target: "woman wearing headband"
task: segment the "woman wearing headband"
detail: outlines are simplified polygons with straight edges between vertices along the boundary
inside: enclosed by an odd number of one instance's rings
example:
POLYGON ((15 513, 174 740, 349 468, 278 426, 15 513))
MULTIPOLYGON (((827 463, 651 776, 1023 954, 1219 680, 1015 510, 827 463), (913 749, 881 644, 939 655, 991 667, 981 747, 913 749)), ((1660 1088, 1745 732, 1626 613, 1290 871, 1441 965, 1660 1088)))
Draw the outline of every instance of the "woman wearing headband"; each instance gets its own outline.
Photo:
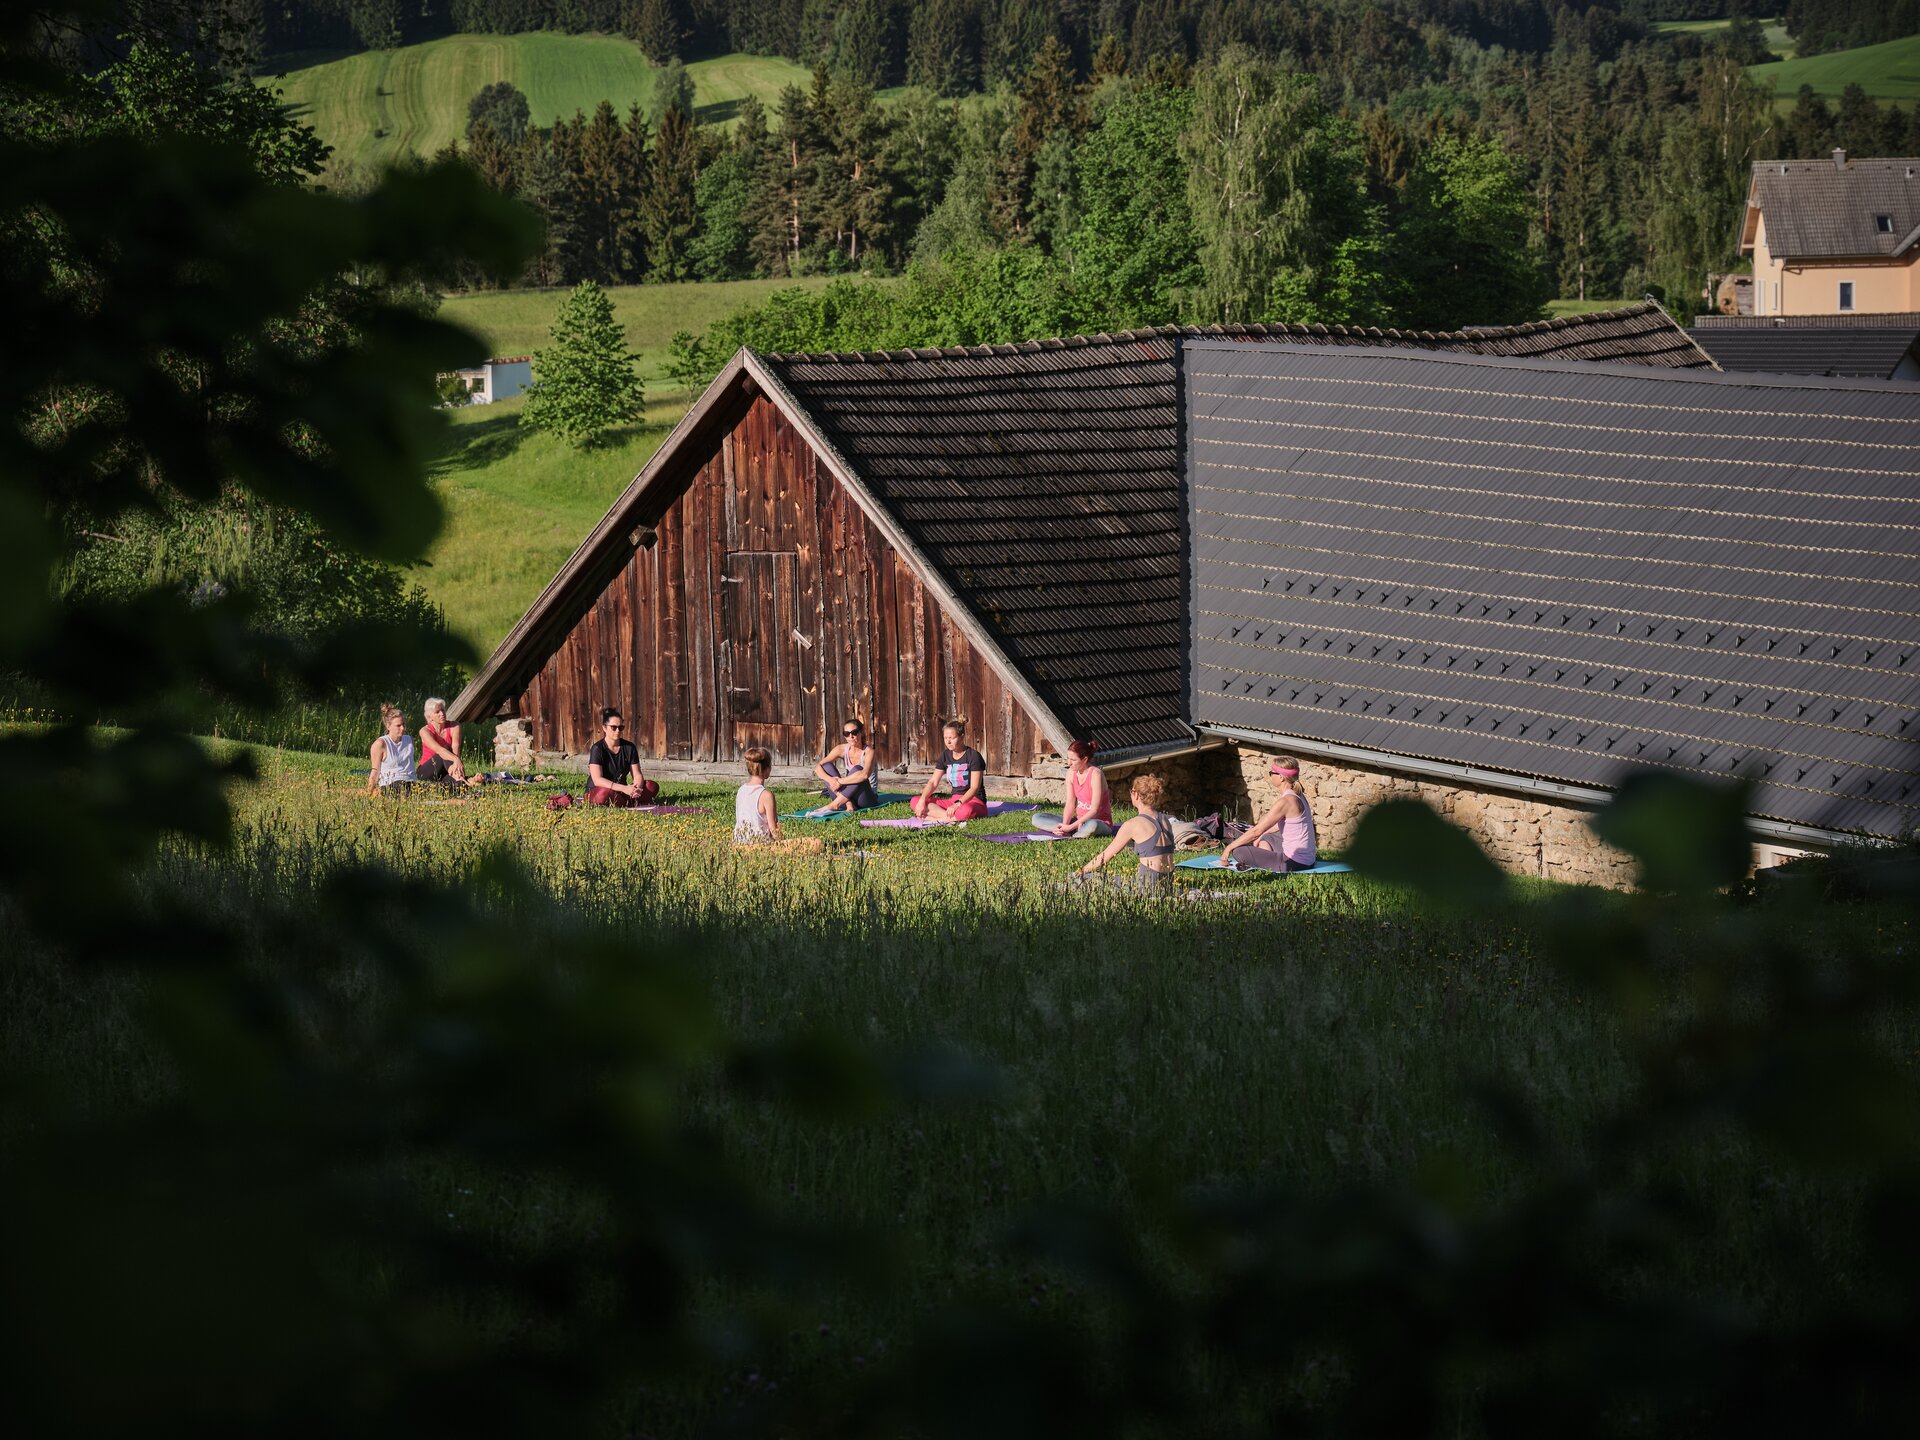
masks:
POLYGON ((1222 861, 1236 860, 1240 865, 1285 872, 1312 868, 1317 862, 1317 838, 1310 808, 1298 779, 1300 771, 1298 760, 1279 756, 1269 763, 1268 777, 1278 792, 1276 801, 1256 824, 1230 843, 1223 852, 1222 861))
POLYGON ((1111 792, 1103 771, 1091 762, 1097 746, 1092 741, 1074 740, 1068 748, 1067 796, 1064 813, 1036 812, 1032 823, 1035 830, 1063 837, 1087 838, 1114 835, 1111 792))

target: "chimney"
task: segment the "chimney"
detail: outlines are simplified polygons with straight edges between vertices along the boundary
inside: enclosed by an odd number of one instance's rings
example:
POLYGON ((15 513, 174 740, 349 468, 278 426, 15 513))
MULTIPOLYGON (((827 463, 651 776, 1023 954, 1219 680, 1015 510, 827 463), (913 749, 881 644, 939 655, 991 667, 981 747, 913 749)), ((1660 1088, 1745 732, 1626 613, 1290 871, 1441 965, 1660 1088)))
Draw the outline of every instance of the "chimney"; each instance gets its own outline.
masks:
POLYGON ((1847 156, 1845 149, 1836 147, 1832 152, 1834 163, 1837 170, 1844 171, 1846 167, 1847 156))

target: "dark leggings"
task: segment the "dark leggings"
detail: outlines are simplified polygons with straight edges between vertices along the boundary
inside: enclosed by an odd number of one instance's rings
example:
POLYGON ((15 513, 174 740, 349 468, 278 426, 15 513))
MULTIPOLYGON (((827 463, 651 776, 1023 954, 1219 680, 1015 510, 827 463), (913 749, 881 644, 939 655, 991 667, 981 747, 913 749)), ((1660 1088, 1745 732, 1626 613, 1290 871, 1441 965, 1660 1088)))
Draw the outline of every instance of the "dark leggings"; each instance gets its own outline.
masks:
MULTIPOLYGON (((855 809, 873 808, 881 802, 870 778, 849 789, 838 789, 828 786, 822 786, 822 793, 829 801, 845 794, 855 809)), ((831 774, 839 776, 849 773, 841 761, 829 759, 823 762, 823 767, 831 774)))
POLYGON ((417 778, 422 781, 435 782, 445 782, 450 780, 449 763, 443 756, 433 756, 421 762, 416 769, 417 778))

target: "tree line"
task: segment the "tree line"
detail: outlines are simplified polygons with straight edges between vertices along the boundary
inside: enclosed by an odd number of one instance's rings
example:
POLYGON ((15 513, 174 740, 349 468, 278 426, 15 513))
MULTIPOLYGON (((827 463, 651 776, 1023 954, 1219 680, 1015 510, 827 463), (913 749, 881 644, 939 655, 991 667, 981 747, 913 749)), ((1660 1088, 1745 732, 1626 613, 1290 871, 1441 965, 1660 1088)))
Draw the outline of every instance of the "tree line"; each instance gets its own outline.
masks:
POLYGON ((1527 319, 1554 293, 1573 298, 1662 296, 1683 312, 1696 301, 1707 271, 1729 267, 1751 162, 1845 146, 1856 153, 1915 153, 1920 114, 1849 92, 1836 111, 1808 92, 1781 117, 1726 43, 1626 42, 1603 59, 1592 47, 1592 16, 1566 11, 1560 40, 1545 56, 1486 49, 1463 37, 1413 33, 1382 17, 1370 61, 1383 76, 1400 56, 1400 88, 1373 95, 1319 72, 1238 47, 1197 68, 1176 57, 1134 66, 1113 46, 1084 67, 1067 41, 1049 35, 1016 85, 957 100, 917 87, 881 103, 870 86, 822 66, 769 107, 743 100, 731 130, 694 125, 684 71, 669 61, 653 116, 611 107, 528 129, 523 98, 497 113, 479 103, 468 142, 448 152, 543 216, 548 243, 524 279, 542 285, 690 280, 947 270, 1000 276, 1005 322, 1108 328, 1183 320, 1299 320, 1427 327, 1527 319), (1258 245, 1239 246, 1228 217, 1260 216, 1258 245))

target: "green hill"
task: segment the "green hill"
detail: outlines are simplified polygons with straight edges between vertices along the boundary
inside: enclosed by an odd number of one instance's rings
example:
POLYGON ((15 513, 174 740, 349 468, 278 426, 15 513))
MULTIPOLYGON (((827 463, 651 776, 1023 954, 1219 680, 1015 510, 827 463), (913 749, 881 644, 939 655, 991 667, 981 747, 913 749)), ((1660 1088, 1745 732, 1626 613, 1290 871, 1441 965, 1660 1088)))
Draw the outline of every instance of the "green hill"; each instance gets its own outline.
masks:
MULTIPOLYGON (((534 123, 542 125, 610 99, 623 115, 630 103, 648 104, 656 72, 636 45, 618 37, 537 32, 513 35, 459 35, 407 47, 339 56, 287 56, 263 78, 283 91, 294 112, 336 149, 335 160, 372 170, 411 151, 425 155, 464 135, 468 102, 484 86, 502 79, 516 84, 528 97, 534 123)), ((809 72, 785 59, 729 54, 689 65, 699 120, 708 123, 728 121, 748 94, 770 103, 785 84, 807 85, 809 72)))
MULTIPOLYGON (((1705 36, 1726 30, 1732 24, 1728 18, 1684 21, 1671 20, 1654 22, 1650 28, 1659 33, 1691 33, 1705 36)), ((1796 53, 1793 39, 1778 18, 1761 20, 1766 45, 1771 52, 1785 59, 1790 58, 1796 53)))
POLYGON ((1750 72, 1756 80, 1774 84, 1777 105, 1790 107, 1803 83, 1831 102, 1836 101, 1847 85, 1858 82, 1873 99, 1911 105, 1920 101, 1920 34, 1876 45, 1800 58, 1752 67, 1750 72))

